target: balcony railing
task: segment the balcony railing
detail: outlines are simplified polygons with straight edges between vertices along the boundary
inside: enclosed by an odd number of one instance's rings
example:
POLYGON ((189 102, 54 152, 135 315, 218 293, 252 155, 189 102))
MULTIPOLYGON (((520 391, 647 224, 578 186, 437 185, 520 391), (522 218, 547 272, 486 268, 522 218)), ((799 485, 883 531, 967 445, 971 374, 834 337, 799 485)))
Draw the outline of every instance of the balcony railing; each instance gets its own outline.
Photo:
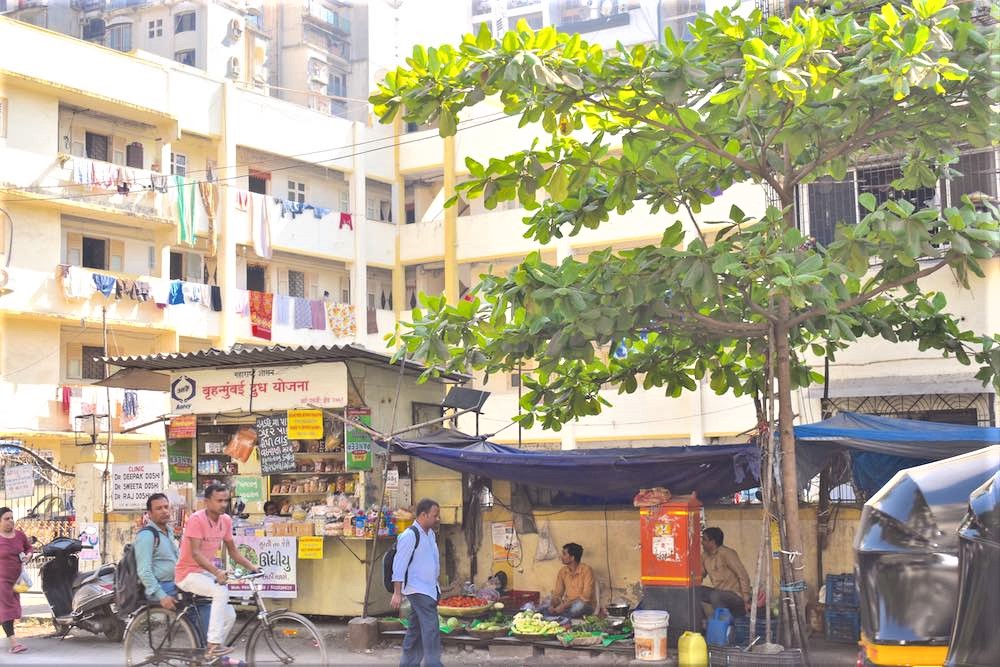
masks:
POLYGON ((329 28, 345 35, 349 35, 351 31, 351 27, 350 20, 342 16, 319 2, 311 0, 307 6, 306 16, 316 20, 324 24, 329 28))

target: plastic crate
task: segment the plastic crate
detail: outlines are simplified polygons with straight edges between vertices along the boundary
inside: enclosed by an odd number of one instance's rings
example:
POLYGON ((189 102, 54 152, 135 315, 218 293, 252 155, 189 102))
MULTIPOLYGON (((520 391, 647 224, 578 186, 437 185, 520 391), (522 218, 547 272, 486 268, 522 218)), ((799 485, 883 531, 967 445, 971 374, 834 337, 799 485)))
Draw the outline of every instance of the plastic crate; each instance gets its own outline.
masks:
MULTIPOLYGON (((733 643, 737 646, 747 646, 753 637, 750 634, 750 618, 747 614, 746 616, 736 617, 733 620, 733 643)), ((772 616, 771 623, 772 642, 779 643, 780 631, 780 619, 772 616)), ((756 631, 753 636, 757 636, 764 637, 766 630, 766 622, 762 615, 758 615, 756 622, 756 631)))
POLYGON ((827 606, 843 608, 857 608, 859 605, 859 594, 854 575, 852 574, 841 574, 837 575, 827 574, 825 581, 826 597, 825 602, 827 606))
POLYGON ((824 612, 825 632, 825 638, 829 641, 851 643, 857 643, 860 638, 860 615, 858 609, 832 609, 828 607, 824 612))
POLYGON ((804 663, 801 649, 787 649, 778 653, 770 654, 744 651, 736 647, 728 647, 710 646, 709 651, 710 667, 757 667, 766 666, 801 667, 804 663))

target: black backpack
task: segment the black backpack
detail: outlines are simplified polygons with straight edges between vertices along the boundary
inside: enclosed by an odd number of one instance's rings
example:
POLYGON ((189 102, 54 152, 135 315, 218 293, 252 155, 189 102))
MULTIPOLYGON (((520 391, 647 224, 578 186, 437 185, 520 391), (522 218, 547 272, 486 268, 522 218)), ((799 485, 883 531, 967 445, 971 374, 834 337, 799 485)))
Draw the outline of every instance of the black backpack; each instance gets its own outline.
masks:
MULTIPOLYGON (((383 582, 386 592, 394 593, 393 570, 393 566, 397 550, 395 545, 384 554, 382 562, 383 570, 383 582)), ((408 578, 408 570, 420 542, 420 533, 413 524, 408 528, 414 532, 416 540, 413 551, 410 556, 404 575, 404 587, 408 578)))
MULTIPOLYGON (((127 544, 124 548, 121 560, 117 563, 115 575, 115 600, 119 616, 124 619, 147 601, 144 587, 138 575, 134 549, 134 544, 127 544)), ((152 526, 146 526, 138 532, 151 531, 154 537, 153 552, 159 547, 160 538, 157 530, 152 526)))

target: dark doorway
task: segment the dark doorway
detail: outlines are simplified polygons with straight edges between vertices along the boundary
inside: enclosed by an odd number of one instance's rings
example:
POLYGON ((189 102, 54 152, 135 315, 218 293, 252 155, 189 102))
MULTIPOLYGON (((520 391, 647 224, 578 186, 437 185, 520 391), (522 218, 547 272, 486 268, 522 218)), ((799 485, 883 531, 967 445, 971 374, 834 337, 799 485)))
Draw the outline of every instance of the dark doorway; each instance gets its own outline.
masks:
POLYGON ((107 270, 107 245, 106 240, 83 237, 82 242, 82 263, 84 267, 89 268, 103 270, 107 270))
POLYGON ((268 173, 251 171, 248 178, 249 183, 248 186, 249 191, 253 193, 263 194, 267 194, 267 187, 270 177, 268 173))
POLYGON ((91 159, 102 161, 108 161, 109 136, 97 134, 89 132, 86 132, 85 136, 86 156, 91 159))

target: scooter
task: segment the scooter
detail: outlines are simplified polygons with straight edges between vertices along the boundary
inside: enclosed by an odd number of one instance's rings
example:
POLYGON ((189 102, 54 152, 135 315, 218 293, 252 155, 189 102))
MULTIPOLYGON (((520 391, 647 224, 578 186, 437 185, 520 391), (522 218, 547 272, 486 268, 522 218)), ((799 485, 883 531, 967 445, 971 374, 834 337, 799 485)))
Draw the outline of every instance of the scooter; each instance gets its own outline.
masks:
POLYGON ((118 642, 122 640, 126 626, 116 613, 114 588, 116 567, 112 564, 103 566, 92 572, 79 572, 79 553, 83 548, 80 540, 60 536, 42 548, 42 556, 47 559, 40 569, 42 590, 52 610, 55 628, 60 635, 65 637, 73 627, 78 627, 96 634, 103 634, 111 641, 118 642))

